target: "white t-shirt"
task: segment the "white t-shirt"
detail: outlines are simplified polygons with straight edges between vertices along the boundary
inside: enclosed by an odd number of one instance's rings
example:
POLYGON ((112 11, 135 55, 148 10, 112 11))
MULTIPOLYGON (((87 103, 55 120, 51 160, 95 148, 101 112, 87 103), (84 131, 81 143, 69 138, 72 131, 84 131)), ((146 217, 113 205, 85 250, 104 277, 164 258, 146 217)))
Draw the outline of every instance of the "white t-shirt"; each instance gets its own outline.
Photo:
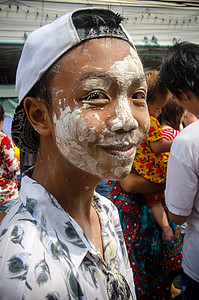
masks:
POLYGON ((166 200, 166 204, 170 212, 177 215, 184 216, 190 216, 188 221, 183 244, 183 259, 182 266, 185 273, 199 283, 199 204, 199 190, 198 186, 199 182, 199 120, 198 120, 187 127, 176 137, 171 148, 168 164, 165 196, 166 200))

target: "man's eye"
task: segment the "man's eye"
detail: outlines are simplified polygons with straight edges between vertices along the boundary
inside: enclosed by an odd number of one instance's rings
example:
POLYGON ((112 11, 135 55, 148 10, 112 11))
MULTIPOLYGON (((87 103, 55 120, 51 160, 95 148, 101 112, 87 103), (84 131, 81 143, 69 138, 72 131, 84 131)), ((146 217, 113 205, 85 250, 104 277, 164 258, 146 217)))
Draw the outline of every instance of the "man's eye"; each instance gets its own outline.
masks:
POLYGON ((146 97, 145 93, 139 92, 135 93, 132 97, 132 100, 134 105, 142 107, 146 107, 147 105, 146 101, 146 97))
POLYGON ((103 100, 103 99, 107 101, 108 100, 109 100, 107 95, 106 95, 102 92, 94 92, 88 95, 83 98, 83 102, 87 102, 88 100, 88 102, 94 100, 103 100))
POLYGON ((145 101, 146 97, 145 94, 141 92, 138 92, 134 94, 132 98, 133 99, 144 99, 145 101))

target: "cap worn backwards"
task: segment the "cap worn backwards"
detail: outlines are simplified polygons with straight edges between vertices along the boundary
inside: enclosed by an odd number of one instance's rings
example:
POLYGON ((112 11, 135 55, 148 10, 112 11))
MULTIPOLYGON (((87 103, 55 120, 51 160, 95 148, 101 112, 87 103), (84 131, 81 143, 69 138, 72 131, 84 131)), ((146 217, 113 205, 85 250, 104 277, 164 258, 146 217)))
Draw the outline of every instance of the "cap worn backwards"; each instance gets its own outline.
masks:
POLYGON ((39 144, 39 134, 37 133, 29 122, 24 109, 23 100, 28 93, 54 63, 65 53, 73 47, 86 40, 95 38, 108 37, 114 37, 126 40, 135 48, 134 44, 131 38, 120 23, 122 19, 118 14, 108 9, 102 8, 92 8, 77 9, 38 29, 31 33, 28 37, 23 48, 16 75, 16 90, 19 99, 19 103, 16 109, 12 125, 12 138, 16 145, 23 151, 31 153, 37 152, 39 144), (96 18, 95 15, 100 15, 100 11, 104 15, 107 11, 108 26, 102 17, 96 18), (79 20, 78 17, 81 12, 86 12, 84 19, 79 20), (110 14, 116 18, 111 21, 111 20, 110 14), (116 24, 115 19, 118 20, 118 24, 116 24))

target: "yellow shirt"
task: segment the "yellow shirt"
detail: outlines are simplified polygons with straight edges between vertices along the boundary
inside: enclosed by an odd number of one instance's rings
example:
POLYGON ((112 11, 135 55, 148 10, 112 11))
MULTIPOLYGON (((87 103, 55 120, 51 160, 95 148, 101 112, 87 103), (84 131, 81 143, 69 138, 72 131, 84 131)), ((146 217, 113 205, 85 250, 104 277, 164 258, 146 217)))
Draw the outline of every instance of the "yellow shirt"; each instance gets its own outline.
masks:
POLYGON ((153 182, 158 183, 164 183, 166 180, 166 174, 168 158, 168 153, 155 153, 150 147, 150 142, 153 142, 164 138, 161 132, 161 128, 159 123, 157 119, 151 116, 150 117, 151 125, 149 131, 147 135, 137 150, 135 158, 133 164, 133 168, 138 174, 147 179, 153 182))

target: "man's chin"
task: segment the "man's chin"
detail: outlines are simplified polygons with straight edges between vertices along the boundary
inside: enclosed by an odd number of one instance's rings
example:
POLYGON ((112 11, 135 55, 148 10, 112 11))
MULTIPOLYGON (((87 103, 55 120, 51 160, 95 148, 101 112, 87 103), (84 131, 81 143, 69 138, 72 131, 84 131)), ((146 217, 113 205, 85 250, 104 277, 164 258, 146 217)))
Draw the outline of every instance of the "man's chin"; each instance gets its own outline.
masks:
POLYGON ((110 175, 105 178, 105 179, 109 180, 118 181, 123 179, 128 176, 131 170, 131 166, 127 167, 127 166, 125 167, 119 166, 115 168, 113 174, 108 174, 110 175))

